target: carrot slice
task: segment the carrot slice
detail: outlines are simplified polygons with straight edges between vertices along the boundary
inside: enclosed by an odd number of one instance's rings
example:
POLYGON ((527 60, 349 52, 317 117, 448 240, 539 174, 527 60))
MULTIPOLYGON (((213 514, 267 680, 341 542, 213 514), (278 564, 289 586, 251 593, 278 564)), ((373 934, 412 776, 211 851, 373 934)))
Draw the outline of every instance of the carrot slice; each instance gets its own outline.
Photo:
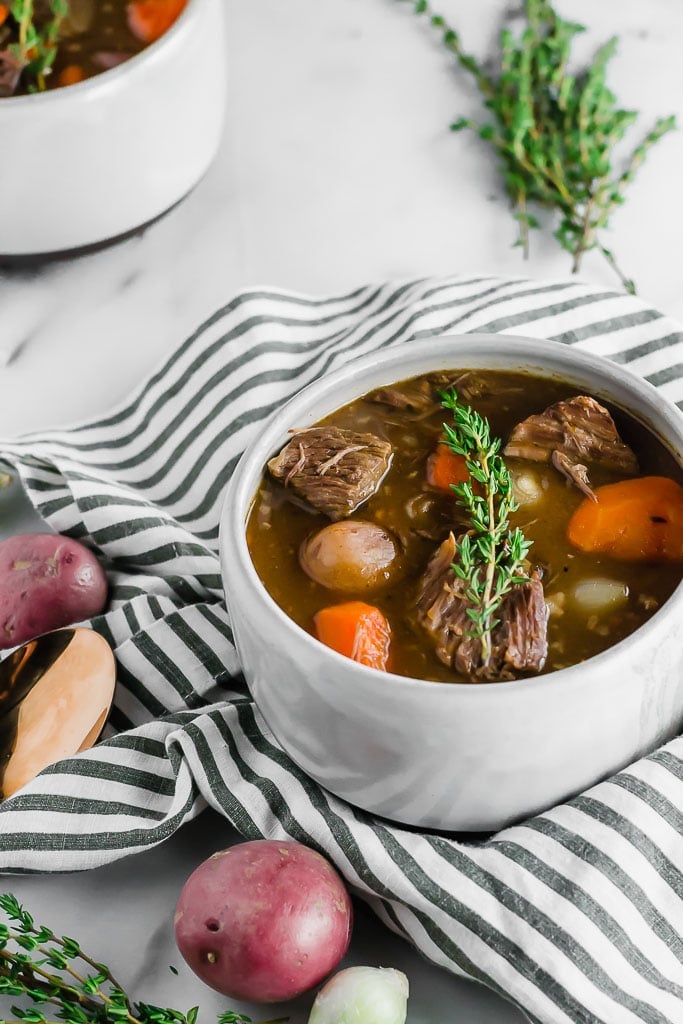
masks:
POLYGON ((9 8, 4 4, 0 4, 0 26, 5 22, 9 15, 9 8))
POLYGON ((362 664, 382 670, 386 670, 389 655, 390 627, 385 617, 378 608, 361 601, 353 601, 324 608, 314 615, 315 634, 320 641, 337 652, 362 664))
POLYGON ((583 551, 605 554, 626 561, 674 561, 683 559, 683 488, 671 478, 653 476, 626 480, 596 488, 596 502, 586 498, 572 515, 568 528, 568 540, 583 551))
POLYGON ((453 484, 462 483, 468 480, 470 475, 466 465, 465 457, 452 452, 446 445, 440 443, 437 448, 428 458, 426 474, 429 485, 440 490, 450 491, 453 484))
POLYGON ((132 0, 127 6, 127 19, 130 30, 138 38, 148 44, 157 40, 172 26, 186 5, 187 0, 132 0))
POLYGON ((84 70, 80 65, 74 64, 70 64, 63 68, 58 75, 58 82, 59 86, 67 86, 76 84, 82 81, 86 78, 86 74, 84 70))

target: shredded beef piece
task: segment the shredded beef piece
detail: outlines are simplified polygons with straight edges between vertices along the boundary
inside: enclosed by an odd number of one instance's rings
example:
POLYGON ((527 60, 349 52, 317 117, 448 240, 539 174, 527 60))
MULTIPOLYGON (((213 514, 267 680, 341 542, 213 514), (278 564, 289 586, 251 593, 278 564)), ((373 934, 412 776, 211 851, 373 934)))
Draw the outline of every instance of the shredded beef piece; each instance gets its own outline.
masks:
MULTIPOLYGON (((434 639, 438 658, 447 665, 456 667, 456 658, 459 648, 467 638, 463 637, 468 628, 467 605, 463 593, 465 585, 455 574, 452 568, 456 555, 456 540, 451 532, 431 558, 420 581, 417 605, 417 616, 420 623, 434 639)), ((470 674, 466 669, 464 674, 470 674)))
POLYGON ((395 387, 391 386, 378 388, 367 397, 369 401, 410 412, 418 416, 430 413, 441 405, 441 393, 454 387, 461 401, 469 402, 490 392, 490 385, 479 375, 472 371, 437 371, 415 381, 395 387))
POLYGON ((381 387, 368 395, 368 400, 375 403, 416 413, 426 413, 435 407, 435 399, 428 381, 424 378, 408 387, 381 387))
POLYGON ((597 463, 621 472, 635 475, 638 471, 637 459, 631 448, 622 442, 610 413, 594 399, 588 396, 579 396, 566 400, 562 400, 548 407, 543 413, 530 416, 515 427, 503 451, 504 456, 521 458, 533 461, 550 462, 554 451, 560 452, 572 459, 597 463))
POLYGON ((439 394, 443 391, 447 391, 454 387, 460 400, 469 403, 474 400, 491 394, 491 383, 477 371, 438 371, 429 375, 428 379, 439 394))
POLYGON ((547 658, 547 628, 548 612, 539 573, 535 570, 524 583, 516 584, 503 600, 497 616, 499 620, 492 633, 492 652, 487 666, 481 665, 481 642, 470 634, 472 624, 466 612, 471 605, 465 594, 466 585, 455 573, 452 566, 457 554, 456 540, 451 532, 433 555, 420 582, 417 604, 418 621, 434 641, 437 655, 442 662, 467 678, 494 681, 514 678, 514 671, 541 671, 547 658))
POLYGON ((569 482, 574 484, 579 490, 594 501, 598 500, 596 495, 590 485, 587 468, 584 464, 574 463, 562 452, 558 450, 553 450, 551 458, 552 464, 569 482))
POLYGON ((268 464, 269 471, 313 507, 335 521, 351 514, 376 492, 391 463, 392 449, 390 443, 370 433, 360 433, 332 426, 320 426, 293 432, 293 438, 268 464))
POLYGON ((540 671, 545 663, 548 651, 547 634, 548 609, 545 602, 542 582, 538 570, 533 570, 527 582, 514 586, 502 603, 500 624, 493 632, 494 647, 498 644, 505 663, 518 670, 540 671), (501 637, 497 640, 497 634, 500 630, 501 637))

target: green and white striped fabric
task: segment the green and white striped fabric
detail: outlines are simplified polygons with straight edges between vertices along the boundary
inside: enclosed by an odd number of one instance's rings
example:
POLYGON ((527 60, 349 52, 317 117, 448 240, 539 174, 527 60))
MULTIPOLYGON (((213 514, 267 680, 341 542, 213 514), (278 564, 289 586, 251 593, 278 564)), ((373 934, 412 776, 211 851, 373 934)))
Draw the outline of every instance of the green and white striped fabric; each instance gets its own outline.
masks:
POLYGON ((265 289, 240 294, 203 324, 123 406, 98 421, 3 442, 0 453, 15 465, 34 504, 53 528, 92 545, 108 568, 112 608, 91 624, 115 647, 119 680, 109 737, 93 750, 54 766, 0 807, 0 870, 14 872, 63 871, 94 867, 160 843, 208 804, 224 814, 245 837, 291 837, 323 850, 389 927, 405 936, 430 959, 454 972, 478 980, 515 1001, 533 1021, 549 1024, 682 1024, 683 1009, 683 739, 678 739, 569 803, 477 843, 423 834, 373 819, 326 793, 294 767, 271 736, 244 686, 223 601, 217 554, 217 532, 221 495, 238 457, 269 412, 305 383, 361 354, 447 332, 506 332, 559 340, 628 364, 683 406, 683 335, 677 325, 634 298, 572 281, 549 283, 476 277, 385 283, 322 300, 265 289))

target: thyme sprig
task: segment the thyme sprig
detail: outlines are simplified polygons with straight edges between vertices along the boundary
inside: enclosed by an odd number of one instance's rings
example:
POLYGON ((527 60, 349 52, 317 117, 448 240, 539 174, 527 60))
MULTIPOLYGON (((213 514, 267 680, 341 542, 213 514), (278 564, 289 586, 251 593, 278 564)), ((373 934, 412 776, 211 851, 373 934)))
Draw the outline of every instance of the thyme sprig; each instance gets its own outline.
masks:
POLYGON ((560 220, 553 236, 572 257, 572 272, 579 272, 583 255, 592 249, 601 252, 627 291, 634 294, 636 284, 622 272, 612 251, 602 241, 614 209, 624 202, 626 189, 653 146, 677 125, 673 116, 659 118, 617 170, 613 163, 613 150, 637 118, 637 112, 618 108, 616 97, 606 84, 607 65, 616 52, 618 40, 615 36, 599 48, 588 68, 572 72, 571 52, 574 39, 586 26, 560 18, 549 0, 524 0, 525 27, 518 38, 507 28, 500 36, 500 65, 497 73, 487 73, 477 59, 465 50, 459 35, 440 14, 433 13, 428 0, 411 0, 416 14, 425 14, 461 67, 471 75, 493 119, 483 123, 463 116, 452 123, 452 131, 471 130, 494 148, 499 158, 505 186, 518 222, 518 244, 528 255, 530 230, 541 226, 529 208, 534 205, 557 212, 560 220))
POLYGON ((46 87, 46 77, 51 73, 57 52, 60 28, 64 19, 69 13, 69 0, 49 0, 50 15, 41 26, 35 22, 34 0, 13 0, 10 7, 10 14, 17 26, 18 41, 9 44, 8 48, 22 70, 29 92, 44 91, 46 87))
MULTIPOLYGON (((185 1012, 141 1002, 133 1002, 107 966, 98 962, 84 952, 76 941, 66 936, 59 937, 48 927, 36 924, 14 895, 7 893, 0 896, 0 906, 11 923, 0 922, 0 997, 21 998, 30 1002, 31 1006, 12 1005, 11 1012, 16 1016, 14 1021, 3 1020, 3 1024, 84 1024, 89 1022, 119 1024, 196 1024, 199 1011, 197 1006, 185 1012)), ((227 1011, 218 1015, 217 1024, 251 1024, 251 1018, 243 1014, 227 1011)), ((263 1023, 282 1024, 287 1018, 263 1023)))
POLYGON ((456 575, 466 584, 465 595, 470 603, 466 612, 472 623, 472 635, 481 641, 481 665, 487 668, 492 652, 492 633, 498 621, 495 616, 504 598, 516 584, 525 582, 528 578, 522 571, 524 561, 532 544, 518 527, 511 529, 508 517, 518 508, 513 496, 510 473, 500 454, 501 442, 499 438, 492 438, 489 421, 467 405, 460 403, 455 388, 441 394, 443 407, 453 413, 453 424, 443 423, 444 441, 453 452, 464 457, 471 478, 463 483, 451 485, 459 503, 467 512, 471 525, 457 544, 458 561, 451 566, 456 575))

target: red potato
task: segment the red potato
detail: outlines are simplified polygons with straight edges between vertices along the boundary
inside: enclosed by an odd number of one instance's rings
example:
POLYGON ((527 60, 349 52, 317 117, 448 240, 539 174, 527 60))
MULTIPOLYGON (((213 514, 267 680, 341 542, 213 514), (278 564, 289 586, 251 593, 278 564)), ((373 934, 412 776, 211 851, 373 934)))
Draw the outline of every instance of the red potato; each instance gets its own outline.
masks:
POLYGON ((322 856, 306 846, 292 841, 259 840, 242 843, 217 853, 201 864, 189 877, 179 897, 174 920, 177 946, 189 966, 207 985, 232 998, 259 1003, 277 1002, 291 999, 321 982, 339 963, 348 949, 352 927, 352 904, 345 885, 333 866, 322 856))
POLYGON ((17 535, 0 542, 0 648, 9 648, 49 631, 79 622, 101 612, 105 606, 107 595, 107 583, 104 571, 93 553, 77 541, 58 534, 32 533, 17 535))

